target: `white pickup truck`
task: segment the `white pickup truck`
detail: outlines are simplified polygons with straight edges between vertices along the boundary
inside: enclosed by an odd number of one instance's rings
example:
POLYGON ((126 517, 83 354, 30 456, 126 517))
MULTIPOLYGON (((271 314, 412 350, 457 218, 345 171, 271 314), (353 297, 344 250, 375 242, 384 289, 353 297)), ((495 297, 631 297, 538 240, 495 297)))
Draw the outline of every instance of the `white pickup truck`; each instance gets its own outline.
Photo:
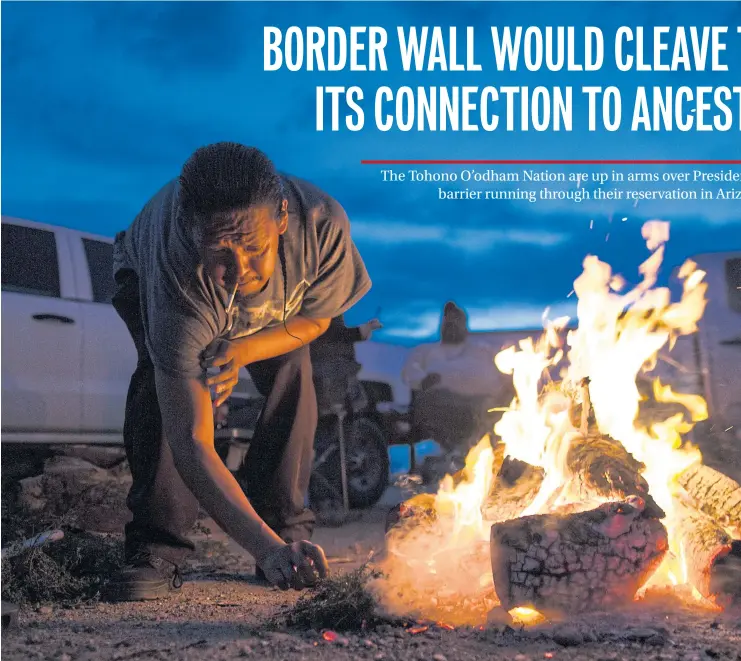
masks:
POLYGON ((2 443, 101 443, 120 442, 128 380, 135 366, 135 353, 127 330, 110 303, 114 288, 112 273, 112 239, 63 228, 2 217, 2 443))
MULTIPOLYGON (((34 461, 36 447, 63 444, 121 444, 125 398, 136 358, 129 334, 110 303, 113 291, 112 239, 88 233, 2 216, 2 440, 3 470, 14 467, 23 473, 23 462, 34 461)), ((694 259, 707 273, 709 303, 698 333, 671 354, 681 362, 682 370, 674 377, 707 398, 715 425, 741 431, 741 251, 697 255, 694 259)), ((409 392, 399 379, 406 349, 368 341, 357 346, 358 360, 364 366, 359 378, 379 385, 395 403, 408 404, 409 392)), ((498 347, 505 347, 529 332, 485 332, 498 347)), ((248 377, 239 382, 238 394, 246 398, 256 393, 248 377)))
MULTIPOLYGON (((112 272, 113 239, 65 228, 2 216, 2 229, 2 435, 3 473, 8 475, 34 472, 44 455, 41 449, 60 444, 121 445, 126 393, 137 360, 134 347, 126 328, 111 304, 114 287, 112 272)), ((403 403, 409 400, 400 381, 401 362, 398 347, 376 344, 376 351, 363 345, 360 360, 369 365, 359 374, 362 379, 373 382, 391 399, 398 395, 403 403), (388 353, 391 360, 372 360, 388 353), (383 373, 386 366, 392 373, 383 373)), ((259 396, 245 370, 234 395, 243 399, 259 396)))

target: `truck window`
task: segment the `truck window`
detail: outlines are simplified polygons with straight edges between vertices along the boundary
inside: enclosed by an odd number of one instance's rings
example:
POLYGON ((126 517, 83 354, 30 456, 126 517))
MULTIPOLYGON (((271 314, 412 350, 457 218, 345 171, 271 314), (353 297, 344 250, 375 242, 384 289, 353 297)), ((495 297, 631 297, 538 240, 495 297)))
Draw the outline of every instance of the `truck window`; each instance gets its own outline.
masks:
POLYGON ((110 303, 115 290, 115 284, 113 276, 113 244, 89 239, 83 239, 83 243, 89 268, 92 286, 93 300, 98 303, 110 303))
POLYGON ((731 309, 736 312, 741 313, 741 258, 735 258, 726 260, 725 266, 728 302, 731 309))
POLYGON ((2 290, 49 297, 60 297, 60 281, 56 243, 54 233, 46 230, 5 223, 2 223, 2 251, 1 270, 2 290))

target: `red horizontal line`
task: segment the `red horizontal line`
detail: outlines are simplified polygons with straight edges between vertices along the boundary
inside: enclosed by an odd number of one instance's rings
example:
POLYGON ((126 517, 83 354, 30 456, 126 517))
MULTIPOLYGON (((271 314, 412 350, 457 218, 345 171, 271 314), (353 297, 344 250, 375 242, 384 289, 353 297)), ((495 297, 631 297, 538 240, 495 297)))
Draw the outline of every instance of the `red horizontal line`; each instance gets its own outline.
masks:
POLYGON ((604 159, 578 159, 574 160, 560 159, 527 159, 505 160, 499 159, 491 160, 487 159, 475 160, 468 159, 464 160, 436 159, 363 159, 360 164, 367 165, 457 165, 471 164, 480 165, 576 165, 687 165, 693 164, 698 165, 741 165, 741 159, 711 160, 626 160, 604 159))

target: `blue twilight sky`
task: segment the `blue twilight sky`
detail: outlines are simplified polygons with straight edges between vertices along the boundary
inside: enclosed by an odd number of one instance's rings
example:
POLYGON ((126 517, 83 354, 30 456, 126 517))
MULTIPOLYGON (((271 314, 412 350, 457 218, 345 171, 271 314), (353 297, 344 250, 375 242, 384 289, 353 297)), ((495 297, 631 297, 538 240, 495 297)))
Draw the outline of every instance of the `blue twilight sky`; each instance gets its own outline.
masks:
MULTIPOLYGON (((128 224, 153 192, 174 175, 194 148, 216 140, 234 140, 262 147, 281 169, 311 180, 335 196, 347 210, 356 240, 375 286, 347 318, 357 323, 379 312, 386 327, 377 339, 411 344, 436 335, 443 302, 452 298, 469 310, 473 329, 537 326, 543 308, 569 309, 571 285, 586 253, 596 253, 630 278, 647 254, 640 240, 640 223, 653 217, 673 221, 667 268, 694 253, 741 247, 741 204, 737 202, 571 202, 439 201, 436 184, 383 184, 380 166, 360 164, 361 159, 741 159, 740 109, 736 108, 735 129, 727 132, 630 132, 631 95, 636 85, 741 85, 741 2, 406 3, 66 2, 3 2, 2 7, 2 213, 111 235, 128 224), (373 125, 372 98, 377 86, 477 85, 618 86, 628 100, 622 130, 587 132, 584 104, 575 104, 573 132, 380 132, 373 125), (263 72, 263 27, 380 25, 388 29, 387 72, 263 72), (618 26, 728 25, 727 72, 618 72, 611 63, 611 38, 618 26), (492 64, 490 26, 560 25, 601 27, 606 39, 606 65, 598 73, 498 72, 492 64), (475 54, 483 72, 402 72, 396 39, 396 26, 457 26, 462 61, 466 26, 475 26, 475 54), (362 131, 315 131, 315 87, 319 85, 361 85, 366 95, 366 125, 362 131)), ((573 169, 586 172, 601 168, 580 166, 573 169)))

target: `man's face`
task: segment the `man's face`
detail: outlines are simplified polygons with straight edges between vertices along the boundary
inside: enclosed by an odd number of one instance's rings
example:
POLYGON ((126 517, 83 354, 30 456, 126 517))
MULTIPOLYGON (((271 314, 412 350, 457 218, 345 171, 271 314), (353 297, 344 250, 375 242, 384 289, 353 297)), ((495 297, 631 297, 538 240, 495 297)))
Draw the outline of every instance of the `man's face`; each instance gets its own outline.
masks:
POLYGON ((464 323, 457 319, 444 318, 443 318, 441 326, 441 342, 445 344, 460 344, 466 340, 467 333, 467 329, 464 323))
POLYGON ((286 213, 281 214, 280 219, 276 219, 275 208, 265 206, 251 208, 243 212, 244 220, 241 225, 245 230, 221 237, 217 241, 204 246, 204 264, 207 272, 215 282, 231 291, 236 284, 238 295, 247 296, 259 292, 272 276, 275 269, 280 235, 286 230, 286 213))

